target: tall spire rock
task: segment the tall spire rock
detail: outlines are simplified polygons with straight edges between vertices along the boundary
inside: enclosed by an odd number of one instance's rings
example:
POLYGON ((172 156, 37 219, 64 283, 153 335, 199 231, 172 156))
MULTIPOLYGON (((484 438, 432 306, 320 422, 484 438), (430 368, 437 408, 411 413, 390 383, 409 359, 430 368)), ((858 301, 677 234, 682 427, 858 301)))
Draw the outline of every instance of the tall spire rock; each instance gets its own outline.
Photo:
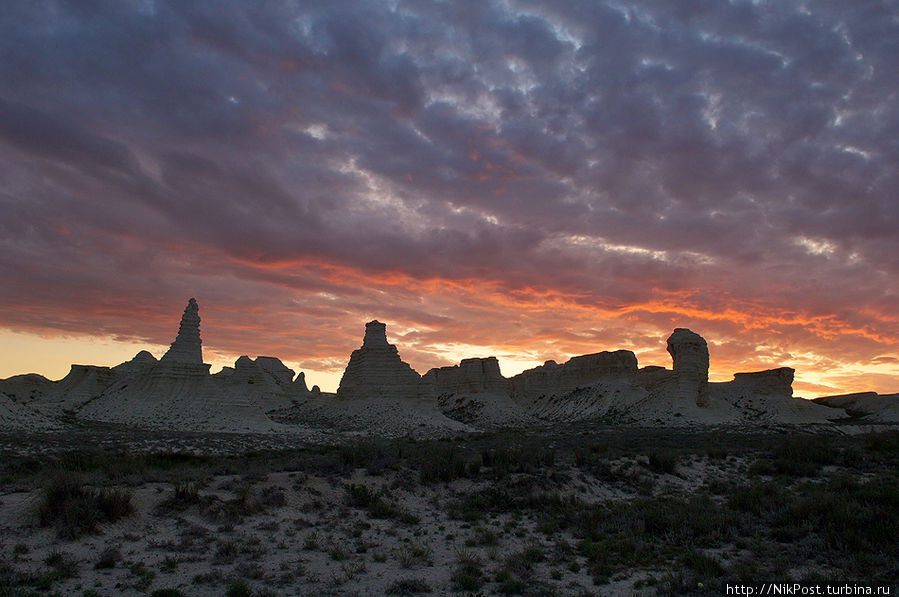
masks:
POLYGON ((680 398, 694 401, 697 406, 704 407, 708 405, 709 395, 708 381, 709 353, 706 340, 699 335, 686 328, 676 328, 667 341, 667 349, 672 358, 674 375, 677 382, 677 391, 680 398))
POLYGON ((353 351, 340 383, 337 393, 339 397, 362 398, 376 398, 380 397, 391 398, 417 398, 419 394, 420 375, 401 359, 396 346, 388 343, 386 336, 386 325, 378 321, 372 321, 365 325, 365 334, 362 347, 353 351))
POLYGON ((199 330, 200 318, 198 314, 198 304, 194 298, 190 298, 182 316, 177 337, 160 361, 168 363, 203 364, 200 335, 199 330))

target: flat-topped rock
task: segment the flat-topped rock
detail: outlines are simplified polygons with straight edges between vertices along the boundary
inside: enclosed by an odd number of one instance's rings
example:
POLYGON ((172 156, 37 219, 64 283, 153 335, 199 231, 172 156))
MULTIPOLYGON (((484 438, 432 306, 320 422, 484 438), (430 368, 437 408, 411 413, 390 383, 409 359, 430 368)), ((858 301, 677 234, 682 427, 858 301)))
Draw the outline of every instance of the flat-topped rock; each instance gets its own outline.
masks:
POLYGON ((492 356, 484 358, 471 358, 463 359, 458 365, 436 368, 429 370, 422 379, 422 384, 438 395, 446 394, 491 392, 495 391, 508 392, 509 382, 502 376, 497 358, 492 356))
POLYGON ((386 340, 386 325, 378 321, 370 321, 365 328, 365 334, 362 347, 352 353, 339 385, 337 395, 341 398, 374 398, 383 397, 415 399, 419 397, 421 376, 400 358, 397 348, 386 340))
POLYGON ((65 408, 76 408, 100 395, 118 379, 116 372, 111 367, 87 365, 72 364, 69 373, 62 379, 54 383, 53 390, 46 395, 46 401, 62 404, 65 408))
POLYGON ((203 364, 200 334, 199 328, 200 320, 197 302, 194 298, 190 298, 182 316, 177 336, 170 348, 160 360, 160 362, 170 363, 203 364))
POLYGON ((707 342, 699 335, 686 328, 676 328, 667 341, 667 349, 672 358, 674 375, 677 382, 677 392, 680 399, 693 401, 698 406, 707 406, 709 397, 708 383, 709 355, 707 342))
POLYGON ((637 360, 635 354, 628 350, 602 352, 574 357, 565 363, 560 365, 553 361, 548 361, 543 365, 522 372, 510 379, 512 396, 523 398, 536 398, 540 396, 559 395, 568 393, 579 388, 589 387, 605 381, 614 380, 633 380, 637 372, 637 360))
POLYGON ((772 395, 792 397, 792 386, 795 370, 788 367, 781 367, 757 372, 739 373, 734 374, 734 383, 747 388, 752 393, 760 395, 772 395))

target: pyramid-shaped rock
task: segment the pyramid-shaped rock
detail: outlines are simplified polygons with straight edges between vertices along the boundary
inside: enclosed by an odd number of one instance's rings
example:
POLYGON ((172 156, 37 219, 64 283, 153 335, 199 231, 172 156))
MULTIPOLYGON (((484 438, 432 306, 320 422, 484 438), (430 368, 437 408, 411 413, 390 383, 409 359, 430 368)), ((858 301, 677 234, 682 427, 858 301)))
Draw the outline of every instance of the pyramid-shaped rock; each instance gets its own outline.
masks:
POLYGON ((160 361, 166 363, 203 364, 200 335, 199 330, 200 318, 198 314, 198 304, 194 298, 190 298, 182 316, 178 333, 176 338, 160 361))
POLYGON ((340 383, 337 394, 342 398, 375 398, 379 397, 402 398, 415 398, 419 397, 420 375, 401 359, 396 346, 388 343, 386 336, 386 325, 378 321, 372 321, 366 324, 363 345, 352 353, 340 383))

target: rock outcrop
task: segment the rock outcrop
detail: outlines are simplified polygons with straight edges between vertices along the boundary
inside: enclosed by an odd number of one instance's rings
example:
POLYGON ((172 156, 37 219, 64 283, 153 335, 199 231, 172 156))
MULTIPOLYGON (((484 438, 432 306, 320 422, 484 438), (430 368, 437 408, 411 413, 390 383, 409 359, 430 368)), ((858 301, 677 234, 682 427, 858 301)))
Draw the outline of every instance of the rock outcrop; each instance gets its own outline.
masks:
POLYGON ((447 394, 493 392, 508 392, 509 386, 508 380, 502 376, 497 358, 492 356, 484 358, 472 358, 464 359, 457 365, 431 369, 422 378, 422 384, 438 395, 447 394))
POLYGON ((522 407, 510 398, 510 381, 503 377, 496 357, 463 359, 459 365, 431 369, 422 379, 422 394, 436 397, 437 405, 441 412, 451 419, 482 429, 527 425, 535 422, 533 418, 527 415, 522 407))
POLYGON ((178 333, 176 338, 160 361, 166 363, 203 364, 200 334, 199 327, 200 321, 197 302, 194 298, 190 298, 182 316, 178 333))
POLYGON ((874 392, 862 392, 858 393, 830 396, 817 398, 813 402, 831 408, 844 410, 849 417, 865 423, 883 423, 892 424, 899 423, 899 394, 880 395, 874 392))
POLYGON ((62 379, 54 383, 53 389, 45 398, 46 402, 56 404, 64 410, 71 410, 76 409, 99 396, 119 378, 116 373, 111 367, 72 364, 69 373, 62 379))
POLYGON ((111 368, 118 376, 125 377, 147 372, 159 361, 148 351, 143 350, 139 352, 130 360, 115 366, 111 368))
POLYGON ((673 368, 679 399, 693 401, 698 407, 707 406, 709 397, 708 385, 709 353, 706 341, 699 335, 686 328, 676 328, 667 341, 667 349, 673 360, 673 368))
POLYGON ((512 397, 518 399, 535 399, 543 396, 562 395, 578 389, 592 386, 604 381, 623 380, 629 384, 635 379, 637 372, 637 359, 632 351, 620 350, 612 352, 607 351, 574 357, 562 365, 551 360, 540 366, 522 372, 510 379, 512 397))
POLYGON ((741 373, 734 374, 734 385, 739 386, 748 394, 754 395, 773 396, 792 398, 792 383, 794 378, 795 370, 788 367, 781 367, 757 372, 741 373))
POLYGON ((237 394, 260 405, 265 409, 283 408, 289 405, 291 399, 309 394, 302 371, 294 380, 294 371, 286 367, 279 359, 272 357, 257 357, 254 361, 245 355, 238 358, 233 368, 227 367, 212 377, 222 388, 233 394, 237 394))
POLYGON ((420 375, 401 359, 396 346, 388 343, 386 336, 386 325, 378 321, 372 321, 366 324, 363 345, 352 353, 339 385, 337 393, 339 398, 376 398, 383 397, 417 399, 420 393, 420 375))

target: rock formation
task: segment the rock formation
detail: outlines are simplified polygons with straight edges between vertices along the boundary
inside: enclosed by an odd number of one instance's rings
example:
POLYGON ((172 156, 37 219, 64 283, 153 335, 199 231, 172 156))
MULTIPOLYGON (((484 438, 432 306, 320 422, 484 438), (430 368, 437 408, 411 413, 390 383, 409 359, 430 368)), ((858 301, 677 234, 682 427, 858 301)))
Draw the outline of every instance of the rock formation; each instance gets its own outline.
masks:
POLYGON ((337 394, 339 398, 372 398, 383 397, 416 399, 419 395, 420 375, 401 359, 395 346, 387 342, 386 333, 386 325, 378 321, 371 321, 365 325, 365 334, 362 347, 352 352, 350 359, 340 382, 337 394))
POLYGON ((141 373, 144 373, 151 369, 158 361, 150 352, 143 350, 135 355, 131 360, 112 367, 112 371, 119 376, 130 376, 141 373))
POLYGON ((688 329, 677 327, 667 341, 667 349, 673 360, 673 368, 677 386, 677 393, 681 399, 693 401, 698 406, 708 406, 708 384, 709 354, 707 343, 702 337, 688 329))
POLYGON ((99 396, 118 379, 116 372, 109 367, 72 364, 69 373, 61 380, 55 382, 53 390, 44 398, 48 402, 55 403, 65 410, 76 409, 99 396))
POLYGON ((612 352, 605 351, 598 353, 573 357, 565 363, 561 365, 551 360, 540 366, 522 372, 510 380, 512 397, 523 399, 532 399, 546 396, 566 394, 580 388, 590 387, 604 381, 614 380, 625 380, 629 383, 634 380, 637 373, 637 359, 632 351, 619 350, 612 352))
POLYGON ((892 424, 899 423, 899 394, 880 395, 874 392, 861 392, 857 393, 822 397, 818 398, 812 402, 835 409, 844 409, 848 416, 860 422, 869 423, 885 423, 892 424))
POLYGON ((422 384, 428 386, 431 391, 438 395, 447 394, 493 392, 508 392, 509 385, 508 380, 502 376, 497 358, 492 356, 485 358, 473 358, 463 359, 459 365, 430 369, 422 379, 422 384))
POLYGON ((733 385, 740 386, 748 394, 754 395, 773 396, 792 398, 792 386, 795 370, 788 367, 781 367, 764 371, 734 374, 733 385))
POLYGON ((190 298, 182 316, 178 333, 176 338, 160 361, 168 363, 203 364, 199 327, 200 321, 197 302, 194 298, 190 298))
POLYGON ((272 357, 257 357, 254 361, 245 355, 238 358, 233 368, 226 367, 211 377, 223 388, 259 398, 263 398, 271 402, 281 398, 288 401, 293 397, 308 394, 304 375, 301 371, 294 382, 294 371, 285 366, 279 359, 272 357))

